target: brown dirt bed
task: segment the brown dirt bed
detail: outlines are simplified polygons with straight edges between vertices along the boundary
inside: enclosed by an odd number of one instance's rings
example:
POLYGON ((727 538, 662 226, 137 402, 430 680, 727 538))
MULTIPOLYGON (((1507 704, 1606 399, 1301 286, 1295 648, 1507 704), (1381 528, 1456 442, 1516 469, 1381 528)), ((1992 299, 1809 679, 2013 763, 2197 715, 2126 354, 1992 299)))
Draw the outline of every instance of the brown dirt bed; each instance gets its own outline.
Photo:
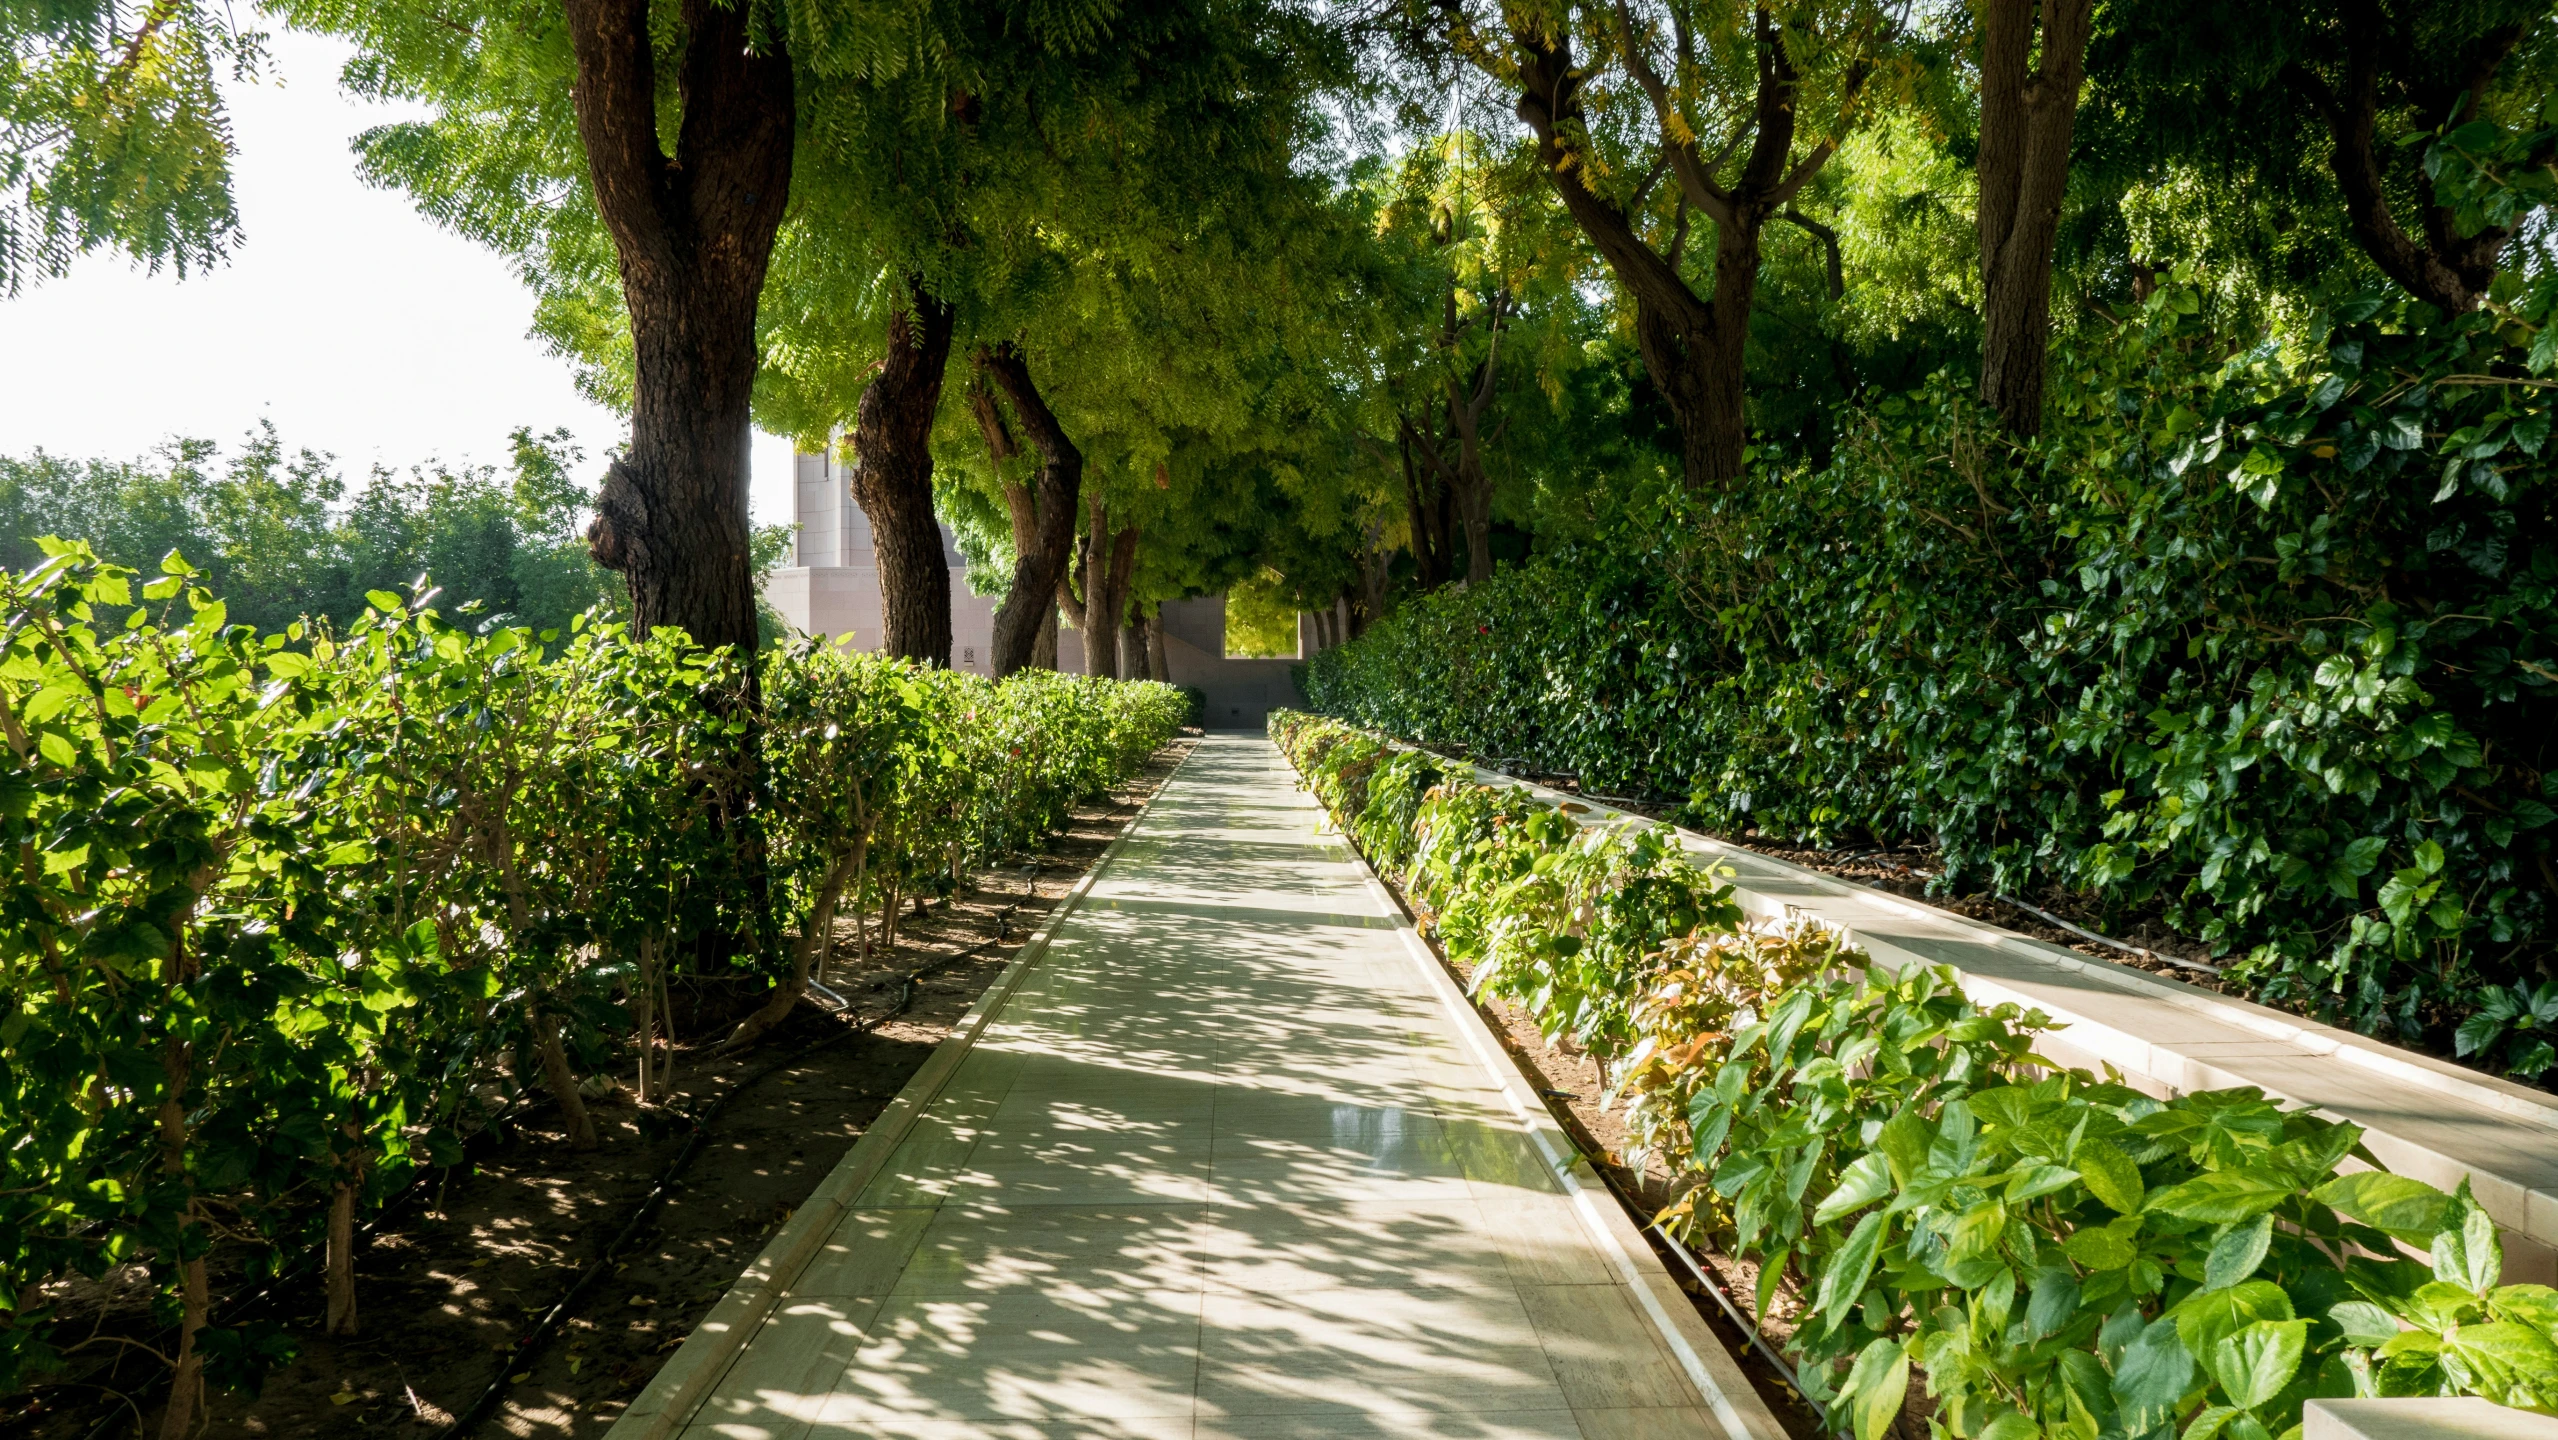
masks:
MULTIPOLYGON (((696 1114, 742 1083, 675 1184, 611 1271, 587 1289, 531 1355, 512 1359, 513 1383, 475 1436, 600 1437, 781 1225, 881 1112, 1192 746, 1185 739, 1160 752, 1137 779, 1079 811, 1039 854, 988 867, 963 892, 904 920, 895 953, 857 961, 851 920, 843 921, 831 985, 852 1007, 842 1018, 809 1004, 744 1054, 714 1059, 707 1053, 762 996, 761 982, 677 984, 677 1104, 696 1114), (932 966, 904 999, 904 977, 932 966), (865 1030, 855 1023, 895 1011, 895 1017, 865 1030)), ((342 1340, 321 1334, 316 1277, 300 1314, 284 1317, 300 1353, 254 1397, 214 1392, 204 1435, 326 1440, 357 1436, 417 1440, 439 1435, 495 1381, 522 1337, 611 1243, 682 1149, 690 1131, 675 1120, 644 1116, 623 1091, 594 1106, 602 1147, 584 1155, 565 1149, 552 1112, 532 1109, 466 1165, 429 1180, 425 1198, 388 1222, 357 1259, 360 1335, 342 1340)), ((88 1366, 0 1400, 0 1433, 37 1440, 157 1434, 154 1361, 106 1341, 74 1353, 88 1366)), ((148 1283, 122 1273, 64 1297, 101 1336, 151 1337, 148 1283)))

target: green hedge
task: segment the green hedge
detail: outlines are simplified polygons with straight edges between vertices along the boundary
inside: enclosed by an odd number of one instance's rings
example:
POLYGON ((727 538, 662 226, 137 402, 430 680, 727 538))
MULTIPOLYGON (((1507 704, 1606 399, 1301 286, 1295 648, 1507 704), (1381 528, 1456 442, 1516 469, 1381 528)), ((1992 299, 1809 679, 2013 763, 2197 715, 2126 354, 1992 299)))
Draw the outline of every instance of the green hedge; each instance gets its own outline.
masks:
POLYGON ((1437 747, 1578 777, 1591 790, 1682 797, 1691 824, 1809 841, 1926 839, 1942 846, 1947 884, 2023 892, 2048 882, 2159 910, 2269 998, 2537 1075, 2552 1065, 2552 745, 2558 726, 2558 533, 2552 514, 2552 348, 2489 313, 2436 324, 2367 301, 2343 312, 2306 353, 2230 348, 2195 327, 2193 296, 2169 286, 2118 333, 2056 357, 2052 421, 2033 446, 2011 444, 1950 378, 1861 414, 1826 469, 1764 459, 1746 490, 1632 516, 1620 532, 1503 570, 1485 585, 1424 595, 1307 667, 1305 694, 1316 709, 1437 747))
MULTIPOLYGON (((462 629, 387 592, 343 635, 240 627, 175 557, 150 581, 54 543, 50 559, 0 583, 0 729, 13 763, 0 778, 0 835, 12 860, 0 903, 0 1356, 0 1390, 60 1361, 45 1282, 145 1263, 175 1322, 178 1374, 248 1387, 289 1348, 274 1326, 209 1327, 205 1254, 222 1235, 251 1280, 295 1264, 399 1191, 422 1166, 458 1161, 460 1136, 517 1093, 547 1089, 573 1138, 593 1139, 579 1093, 583 1076, 622 1070, 648 1099, 672 1061, 657 1059, 670 971, 736 937, 786 1014, 844 910, 877 906, 872 935, 892 929, 900 897, 952 888, 974 865, 1041 836, 1079 799, 1127 776, 1179 727, 1186 703, 1173 687, 1029 674, 1002 683, 806 644, 751 658, 702 651, 671 630, 637 641, 617 626, 581 624, 566 640, 511 628, 462 629)), ((352 1272, 340 1246, 326 1277, 331 1320, 353 1313, 352 1272)))
POLYGON ((2008 1004, 1985 1011, 1963 999, 1950 970, 1918 966, 1888 977, 1818 924, 1748 925, 1717 878, 1687 864, 1652 826, 1589 827, 1520 793, 1436 774, 1429 761, 1335 722, 1282 712, 1270 729, 1339 824, 1404 892, 1451 959, 1471 968, 1475 988, 1519 1003, 1550 1033, 1573 1030, 1606 1065, 1609 1103, 1626 1111, 1634 1163, 1658 1156, 1681 1182, 1662 1223, 1759 1263, 1758 1313, 1790 1308, 1801 1387, 1842 1434, 1878 1440, 1901 1414, 1914 1376, 1933 1402, 1934 1432, 1974 1440, 2205 1440, 2295 1435, 2305 1401, 2323 1396, 2473 1394, 2536 1410, 2558 1409, 2558 1290, 2502 1284, 2496 1228, 2473 1200, 2380 1171, 2353 1127, 2282 1109, 2254 1089, 2196 1093, 2165 1103, 2038 1058, 2030 1047, 2049 1019, 2008 1004), (1410 783, 1433 781, 1416 807, 1410 783))

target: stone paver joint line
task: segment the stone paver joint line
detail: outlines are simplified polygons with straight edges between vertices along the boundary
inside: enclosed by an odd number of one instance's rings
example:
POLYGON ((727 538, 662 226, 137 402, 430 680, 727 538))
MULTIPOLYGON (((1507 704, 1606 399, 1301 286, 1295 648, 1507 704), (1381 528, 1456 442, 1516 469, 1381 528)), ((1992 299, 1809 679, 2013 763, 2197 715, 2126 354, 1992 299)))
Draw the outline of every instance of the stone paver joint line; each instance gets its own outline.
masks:
POLYGON ((1784 1432, 1621 1211, 1573 1177, 1571 1147, 1364 864, 1315 834, 1319 813, 1266 740, 1213 735, 1186 760, 1036 943, 926 1065, 894 1126, 876 1125, 820 1190, 832 1204, 792 1245, 777 1240, 748 1279, 764 1298, 696 1356, 690 1378, 654 1384, 615 1429, 617 1440, 848 1440, 852 1437, 1554 1436, 1701 1435, 1780 1440, 1784 1432))

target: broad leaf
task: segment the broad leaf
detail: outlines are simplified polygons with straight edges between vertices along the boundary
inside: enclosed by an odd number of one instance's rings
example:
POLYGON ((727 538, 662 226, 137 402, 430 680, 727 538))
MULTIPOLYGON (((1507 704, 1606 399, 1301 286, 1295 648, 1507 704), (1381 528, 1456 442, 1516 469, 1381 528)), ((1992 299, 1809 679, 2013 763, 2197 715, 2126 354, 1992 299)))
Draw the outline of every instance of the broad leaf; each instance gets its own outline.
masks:
POLYGON ((2255 1218, 2299 1193, 2295 1183, 2275 1171, 2250 1167, 2230 1170, 2206 1171, 2151 1198, 2151 1207, 2177 1217, 2212 1223, 2224 1223, 2255 1218))
POLYGON ((2305 1352, 2308 1322, 2298 1319, 2286 1321, 2258 1321, 2221 1338, 2210 1351, 2212 1372, 2233 1403, 2251 1411, 2263 1405, 2290 1383, 2305 1352))
POLYGON ((2171 1419, 2196 1378, 2196 1365, 2173 1320, 2163 1317, 2149 1323, 2125 1349, 2116 1366, 2111 1387, 2123 1432, 2140 1436, 2171 1419))
POLYGON ((2100 1201, 2119 1214, 2129 1215, 2140 1211, 2145 1190, 2138 1168, 2122 1150, 2107 1139, 2092 1137, 2081 1141, 2072 1153, 2071 1159, 2091 1193, 2100 1201))
POLYGON ((2422 1182, 2381 1171, 2369 1170, 2339 1176, 2316 1188, 2314 1197, 2350 1218, 2412 1243, 2429 1244, 2433 1235, 2444 1226, 2452 1203, 2450 1195, 2422 1182))
POLYGON ((2216 1241, 2206 1260, 2205 1290, 2225 1289, 2253 1276, 2267 1253, 2272 1233, 2272 1216, 2268 1214, 2232 1226, 2216 1241))
POLYGON ((1889 1158, 1878 1152, 1869 1152, 1858 1159, 1843 1172, 1836 1188, 1818 1204, 1813 1217, 1815 1224, 1824 1224, 1891 1193, 1892 1181, 1889 1158))

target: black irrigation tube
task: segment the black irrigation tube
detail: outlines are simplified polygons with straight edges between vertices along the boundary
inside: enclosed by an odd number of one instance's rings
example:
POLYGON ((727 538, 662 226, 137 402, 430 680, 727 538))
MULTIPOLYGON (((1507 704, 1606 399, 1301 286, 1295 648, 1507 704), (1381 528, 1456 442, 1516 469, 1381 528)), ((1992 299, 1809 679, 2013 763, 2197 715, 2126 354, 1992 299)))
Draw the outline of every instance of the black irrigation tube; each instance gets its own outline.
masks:
MULTIPOLYGON (((437 1440, 454 1440, 476 1424, 513 1383, 509 1377, 518 1364, 534 1355, 573 1302, 588 1289, 649 1216, 696 1153, 709 1125, 733 1098, 775 1072, 841 1040, 866 1033, 904 1013, 911 1004, 915 982, 981 953, 1008 938, 1011 918, 1020 907, 1018 901, 998 911, 995 936, 900 976, 898 999, 889 1010, 798 1049, 731 1087, 706 1111, 686 1116, 693 1128, 683 1148, 600 1258, 586 1266, 570 1289, 510 1351, 491 1384, 474 1403, 437 1436, 437 1440)), ((287 1284, 308 1279, 318 1263, 307 1257, 208 1319, 230 1324, 252 1316, 287 1284)), ((393 1199, 357 1230, 365 1245, 423 1191, 429 1172, 421 1169, 393 1199)), ((519 1094, 465 1141, 466 1146, 498 1131, 522 1101, 519 1094)), ((121 1411, 112 1410, 85 1434, 84 1440, 99 1440, 124 1418, 121 1411)), ((1035 895, 1037 879, 1047 860, 1037 853, 1023 869, 1023 885, 1035 895)), ((132 1408, 131 1397, 103 1386, 107 1393, 132 1408)), ((812 981, 813 987, 842 1003, 842 996, 812 981)), ((1126 802, 1117 802, 1109 813, 1126 808, 1126 802)), ((436 1167, 437 1172, 449 1174, 450 1167, 436 1167)))
MULTIPOLYGON (((216 1307, 207 1317, 206 1326, 228 1326, 254 1317, 286 1288, 307 1281, 325 1262, 325 1248, 307 1252, 294 1265, 271 1276, 253 1292, 216 1307)), ((449 1175, 453 1166, 421 1167, 386 1204, 355 1231, 356 1249, 368 1248, 380 1230, 402 1214, 425 1191, 430 1175, 449 1175)), ((467 1151, 490 1136, 498 1134, 522 1103, 521 1091, 461 1142, 467 1151)), ((99 1440, 124 1417, 113 1410, 86 1433, 85 1440, 99 1440)), ((101 1385, 111 1395, 132 1407, 131 1397, 101 1385)))
POLYGON ((2000 893, 1996 898, 2008 905, 2085 940, 2110 947, 2140 957, 2218 976, 2223 973, 2220 967, 2170 954, 2150 950, 2107 937, 2074 924, 2048 912, 2000 893))
POLYGON ((564 1294, 510 1348, 489 1386, 435 1438, 457 1440, 484 1422, 514 1384, 519 1365, 529 1364, 546 1346, 556 1328, 588 1290, 603 1277, 645 1225, 697 1153, 712 1124, 731 1102, 777 1072, 845 1040, 872 1032, 909 1010, 917 981, 984 952, 1007 936, 1014 904, 998 913, 996 935, 968 948, 907 971, 900 977, 896 1001, 886 1011, 857 1022, 847 1021, 842 1028, 770 1062, 748 1078, 732 1084, 705 1110, 685 1116, 693 1126, 685 1144, 602 1252, 589 1262, 564 1294))

